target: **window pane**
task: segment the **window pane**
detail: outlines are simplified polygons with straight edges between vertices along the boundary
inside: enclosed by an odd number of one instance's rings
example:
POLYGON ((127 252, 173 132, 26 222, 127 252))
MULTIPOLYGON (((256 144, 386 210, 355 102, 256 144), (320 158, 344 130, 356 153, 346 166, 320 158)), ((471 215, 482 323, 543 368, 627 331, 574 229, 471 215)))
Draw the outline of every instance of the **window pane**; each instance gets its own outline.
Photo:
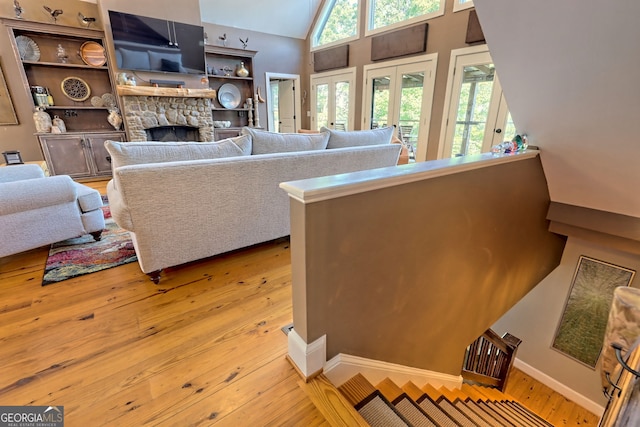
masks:
POLYGON ((328 107, 329 85, 327 84, 316 85, 316 104, 317 126, 318 131, 322 126, 329 127, 328 114, 328 107))
POLYGON ((419 128, 422 106, 423 90, 424 74, 419 72, 417 73, 407 73, 402 75, 402 82, 400 104, 399 135, 408 147, 410 158, 415 159, 415 154, 417 149, 419 128))
MULTIPOLYGON (((334 5, 328 13, 325 19, 321 21, 314 34, 314 46, 319 46, 355 36, 357 34, 358 10, 358 0, 335 0, 334 5)), ((328 2, 329 6, 332 3, 328 2)))
POLYGON ((369 29, 376 29, 421 16, 437 12, 440 10, 442 0, 371 0, 371 13, 369 29))
POLYGON ((370 124, 371 128, 383 127, 387 126, 387 119, 389 115, 390 86, 390 77, 386 76, 378 77, 373 79, 372 89, 373 91, 372 97, 373 103, 372 107, 370 124))
POLYGON ((335 83, 335 122, 334 129, 347 130, 346 126, 348 122, 349 108, 349 82, 344 81, 335 83))
POLYGON ((452 156, 469 155, 481 153, 488 114, 490 106, 495 70, 493 64, 465 66, 458 107, 452 150, 452 156))

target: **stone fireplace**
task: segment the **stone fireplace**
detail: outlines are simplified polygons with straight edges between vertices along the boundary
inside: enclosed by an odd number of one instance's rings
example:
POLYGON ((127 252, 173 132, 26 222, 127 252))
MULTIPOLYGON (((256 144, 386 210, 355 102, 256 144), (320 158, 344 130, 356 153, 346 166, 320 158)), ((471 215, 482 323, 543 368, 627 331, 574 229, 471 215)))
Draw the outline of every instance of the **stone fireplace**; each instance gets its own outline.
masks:
POLYGON ((158 131, 149 131, 158 128, 172 129, 179 128, 192 128, 197 131, 198 141, 205 142, 214 140, 214 130, 210 99, 215 97, 215 91, 203 89, 204 90, 175 88, 135 87, 118 86, 118 92, 122 97, 123 119, 127 127, 130 141, 148 141, 151 135, 158 135, 158 131))

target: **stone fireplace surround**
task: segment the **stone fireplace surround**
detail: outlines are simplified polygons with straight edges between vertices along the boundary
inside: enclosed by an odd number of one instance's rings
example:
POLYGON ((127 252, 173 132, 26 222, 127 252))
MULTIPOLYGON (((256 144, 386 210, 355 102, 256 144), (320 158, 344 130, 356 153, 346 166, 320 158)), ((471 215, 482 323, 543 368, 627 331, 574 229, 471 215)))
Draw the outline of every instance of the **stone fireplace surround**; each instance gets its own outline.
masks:
POLYGON ((210 99, 215 97, 215 91, 211 90, 179 89, 147 87, 119 87, 118 92, 122 99, 123 117, 128 133, 129 141, 147 141, 148 136, 147 129, 171 126, 185 126, 197 128, 200 142, 214 141, 214 130, 210 99))

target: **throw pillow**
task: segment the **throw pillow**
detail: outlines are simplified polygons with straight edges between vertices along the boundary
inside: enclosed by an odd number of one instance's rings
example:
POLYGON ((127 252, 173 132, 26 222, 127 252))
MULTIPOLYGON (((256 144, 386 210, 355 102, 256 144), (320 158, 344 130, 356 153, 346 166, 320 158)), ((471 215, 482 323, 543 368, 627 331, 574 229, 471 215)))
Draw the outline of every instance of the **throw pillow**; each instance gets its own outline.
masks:
POLYGON ((360 146, 375 145, 390 144, 394 131, 395 127, 391 126, 389 127, 379 128, 368 130, 346 131, 338 131, 322 127, 320 131, 329 132, 329 139, 327 149, 360 146))
POLYGON ((327 148, 329 134, 326 132, 311 134, 287 133, 278 133, 259 130, 253 128, 245 127, 241 130, 243 135, 250 135, 252 140, 252 154, 264 154, 302 151, 323 150, 327 148))
POLYGON ((131 70, 150 70, 150 64, 148 55, 144 52, 126 49, 124 48, 119 48, 122 60, 122 64, 119 68, 131 70))
POLYGON ((148 51, 148 58, 151 71, 152 70, 170 71, 163 68, 163 60, 173 62, 177 68, 180 72, 184 72, 184 68, 182 66, 182 53, 169 53, 148 51))
POLYGON ((245 135, 214 142, 157 142, 153 141, 145 142, 126 142, 106 141, 105 146, 111 157, 112 169, 123 166, 139 164, 221 158, 239 156, 247 156, 251 154, 251 137, 245 135))

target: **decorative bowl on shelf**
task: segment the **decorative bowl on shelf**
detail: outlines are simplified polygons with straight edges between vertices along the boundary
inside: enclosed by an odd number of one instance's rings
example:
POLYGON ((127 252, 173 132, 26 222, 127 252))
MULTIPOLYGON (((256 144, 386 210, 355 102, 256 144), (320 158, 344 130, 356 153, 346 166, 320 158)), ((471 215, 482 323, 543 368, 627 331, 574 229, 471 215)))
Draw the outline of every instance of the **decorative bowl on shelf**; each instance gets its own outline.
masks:
POLYGON ((229 121, 213 121, 213 124, 215 128, 228 128, 231 126, 231 122, 229 121))

